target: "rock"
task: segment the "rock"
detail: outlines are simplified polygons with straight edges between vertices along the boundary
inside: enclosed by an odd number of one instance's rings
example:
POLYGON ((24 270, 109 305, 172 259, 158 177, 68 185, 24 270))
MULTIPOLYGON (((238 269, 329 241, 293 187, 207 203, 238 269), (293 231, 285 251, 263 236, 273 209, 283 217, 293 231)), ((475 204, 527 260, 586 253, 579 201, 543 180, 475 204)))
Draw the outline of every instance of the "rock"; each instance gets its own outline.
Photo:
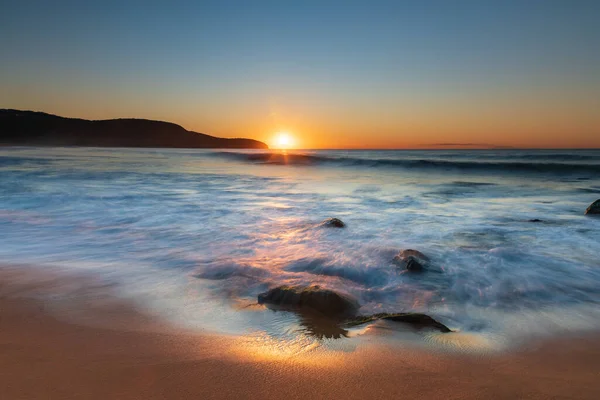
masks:
POLYGON ((316 313, 329 317, 341 317, 354 316, 359 307, 358 303, 353 299, 349 297, 321 287, 314 285, 305 287, 285 286, 276 287, 258 295, 258 303, 271 305, 277 308, 301 312, 316 313))
POLYGON ((350 327, 372 322, 378 320, 387 320, 409 324, 417 329, 434 329, 443 333, 452 332, 448 327, 429 316, 425 314, 417 313, 381 313, 368 316, 361 316, 350 319, 346 322, 346 326, 350 327))
POLYGON ((429 258, 419 251, 411 249, 401 251, 397 256, 394 257, 393 262, 400 267, 412 272, 422 272, 425 268, 425 267, 429 262, 429 258))
POLYGON ((585 214, 588 215, 599 215, 600 213, 600 199, 598 199, 589 206, 586 210, 585 214))
POLYGON ((421 260, 424 262, 428 262, 430 259, 420 251, 412 249, 405 249, 407 250, 402 250, 398 255, 398 257, 406 258, 409 257, 413 257, 421 260))
POLYGON ((406 264, 406 270, 414 272, 422 272, 424 268, 422 264, 421 264, 417 261, 411 258, 408 261, 406 264))
POLYGON ((408 324, 412 327, 419 330, 426 329, 432 329, 445 333, 451 331, 448 327, 427 315, 419 313, 381 313, 364 316, 355 316, 359 305, 353 298, 313 285, 304 287, 298 286, 282 286, 271 289, 258 295, 258 303, 267 305, 271 308, 298 312, 300 316, 300 322, 303 326, 305 333, 318 338, 338 338, 348 336, 347 328, 373 322, 377 320, 386 320, 408 324))
POLYGON ((344 222, 337 218, 329 218, 321 223, 321 225, 325 227, 338 228, 343 228, 347 226, 344 222))

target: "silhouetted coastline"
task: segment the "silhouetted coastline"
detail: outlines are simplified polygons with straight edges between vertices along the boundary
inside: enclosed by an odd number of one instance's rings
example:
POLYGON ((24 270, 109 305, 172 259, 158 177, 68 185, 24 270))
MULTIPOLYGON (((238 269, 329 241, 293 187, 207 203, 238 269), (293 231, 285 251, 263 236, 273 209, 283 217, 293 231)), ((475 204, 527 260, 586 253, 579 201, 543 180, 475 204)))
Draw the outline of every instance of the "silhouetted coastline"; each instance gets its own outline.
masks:
POLYGON ((178 148, 235 148, 268 149, 267 145, 257 140, 242 138, 220 138, 188 130, 173 123, 141 119, 126 119, 90 120, 62 117, 41 112, 1 109, 0 114, 0 146, 71 146, 94 147, 141 147, 150 148, 155 147, 178 148))

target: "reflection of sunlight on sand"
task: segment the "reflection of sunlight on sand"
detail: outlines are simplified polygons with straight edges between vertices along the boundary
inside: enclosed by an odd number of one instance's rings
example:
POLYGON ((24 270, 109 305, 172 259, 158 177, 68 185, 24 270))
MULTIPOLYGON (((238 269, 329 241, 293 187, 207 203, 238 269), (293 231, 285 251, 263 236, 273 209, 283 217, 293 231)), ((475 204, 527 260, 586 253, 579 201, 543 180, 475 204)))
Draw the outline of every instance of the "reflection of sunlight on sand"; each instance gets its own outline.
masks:
POLYGON ((237 340, 233 350, 243 356, 248 357, 253 360, 262 361, 270 361, 292 359, 295 361, 320 361, 324 353, 316 351, 321 345, 318 341, 304 335, 297 335, 295 338, 287 340, 272 337, 265 332, 257 332, 250 335, 241 337, 237 340))
POLYGON ((333 368, 344 365, 345 361, 373 352, 382 351, 386 353, 399 351, 403 354, 407 355, 415 350, 426 349, 464 353, 484 354, 497 352, 503 350, 493 338, 482 334, 458 332, 446 333, 429 333, 421 335, 408 331, 395 332, 393 337, 400 340, 391 340, 390 331, 384 329, 387 333, 375 324, 371 324, 359 329, 352 329, 349 333, 349 339, 327 341, 323 342, 305 335, 298 335, 292 339, 285 339, 273 337, 263 331, 251 335, 238 338, 233 346, 233 350, 236 356, 255 361, 271 362, 276 361, 288 361, 327 368, 333 368))
POLYGON ((341 362, 345 354, 355 353, 358 349, 356 341, 328 339, 322 340, 298 332, 294 335, 286 338, 274 337, 263 331, 259 331, 236 339, 232 348, 237 357, 247 358, 253 361, 263 361, 267 362, 278 361, 291 361, 298 363, 329 368, 337 366, 343 366, 341 362))
POLYGON ((429 344, 444 350, 464 352, 484 353, 497 351, 501 349, 500 343, 491 337, 482 334, 463 332, 437 333, 438 332, 425 335, 425 341, 429 344))

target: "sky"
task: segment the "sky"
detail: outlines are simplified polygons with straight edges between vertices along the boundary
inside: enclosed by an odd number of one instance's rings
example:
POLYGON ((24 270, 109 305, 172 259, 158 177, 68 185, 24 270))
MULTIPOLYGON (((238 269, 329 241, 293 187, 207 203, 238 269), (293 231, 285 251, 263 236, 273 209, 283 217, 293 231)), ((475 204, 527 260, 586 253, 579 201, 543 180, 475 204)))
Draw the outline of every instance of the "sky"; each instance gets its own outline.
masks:
POLYGON ((600 1, 570 0, 476 1, 309 1, 100 1, 90 4, 80 1, 38 1, 0 2, 0 108, 26 109, 79 118, 98 119, 133 117, 171 121, 191 130, 224 137, 250 137, 272 144, 277 132, 285 131, 294 137, 296 148, 343 148, 514 147, 571 148, 600 147, 600 1))

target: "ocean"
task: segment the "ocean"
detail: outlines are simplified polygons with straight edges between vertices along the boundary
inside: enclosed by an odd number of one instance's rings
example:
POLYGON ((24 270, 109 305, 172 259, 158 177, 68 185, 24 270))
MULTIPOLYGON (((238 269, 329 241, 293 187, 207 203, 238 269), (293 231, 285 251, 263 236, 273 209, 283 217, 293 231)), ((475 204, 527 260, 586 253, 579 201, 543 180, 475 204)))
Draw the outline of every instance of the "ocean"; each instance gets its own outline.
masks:
MULTIPOLYGON (((275 286, 315 284, 356 298, 362 314, 386 312, 423 312, 456 331, 480 336, 500 348, 532 337, 584 332, 600 327, 600 218, 584 216, 586 207, 600 197, 600 150, 565 150, 277 151, 0 147, 0 262, 5 265, 31 265, 93 275, 145 311, 188 329, 261 337, 283 342, 314 341, 313 332, 296 314, 256 306, 257 295, 275 286), (417 249, 431 258, 431 268, 419 275, 397 268, 392 259, 402 249, 417 249), (344 229, 325 228, 321 222, 334 216, 347 223, 344 229)), ((350 330, 348 335, 317 338, 321 341, 350 341, 366 332, 350 330)), ((68 308, 66 299, 55 303, 68 308)))

